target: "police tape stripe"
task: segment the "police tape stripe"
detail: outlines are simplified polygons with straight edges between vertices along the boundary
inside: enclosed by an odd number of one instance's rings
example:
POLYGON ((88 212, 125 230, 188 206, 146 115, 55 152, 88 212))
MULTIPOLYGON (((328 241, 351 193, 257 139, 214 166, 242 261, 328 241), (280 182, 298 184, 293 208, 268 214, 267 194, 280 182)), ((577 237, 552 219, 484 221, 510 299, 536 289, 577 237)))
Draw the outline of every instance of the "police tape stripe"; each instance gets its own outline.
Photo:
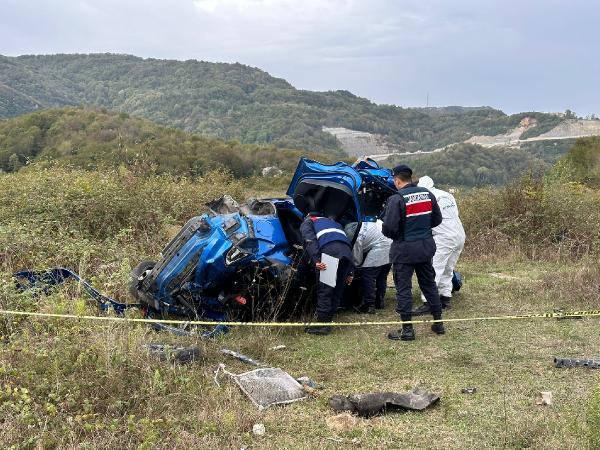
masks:
POLYGON ((518 320, 585 317, 600 317, 600 310, 545 313, 517 315, 458 318, 447 318, 439 320, 425 319, 406 321, 351 322, 226 322, 204 321, 190 321, 163 319, 131 318, 115 316, 98 316, 67 314, 49 313, 9 310, 0 310, 0 315, 7 315, 70 319, 138 323, 159 323, 173 325, 188 325, 211 326, 215 325, 249 327, 290 327, 323 326, 349 327, 356 326, 397 326, 405 324, 424 324, 440 322, 448 323, 455 322, 518 320))

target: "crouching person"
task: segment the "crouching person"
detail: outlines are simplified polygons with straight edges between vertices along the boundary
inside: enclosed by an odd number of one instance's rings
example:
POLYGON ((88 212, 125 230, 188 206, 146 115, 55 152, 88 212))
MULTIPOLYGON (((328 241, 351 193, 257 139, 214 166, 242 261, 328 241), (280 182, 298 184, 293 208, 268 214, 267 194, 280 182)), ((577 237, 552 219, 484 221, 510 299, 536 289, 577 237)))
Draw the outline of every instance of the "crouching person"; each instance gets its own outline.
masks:
MULTIPOLYGON (((362 301, 355 309, 360 313, 374 314, 376 309, 384 309, 384 301, 387 288, 387 279, 390 269, 389 253, 392 241, 382 234, 382 223, 379 219, 377 222, 363 222, 353 247, 354 262, 361 275, 360 279, 361 283, 362 301)), ((357 223, 352 223, 346 226, 346 232, 348 236, 353 236, 356 232, 357 223)))
MULTIPOLYGON (((316 318, 317 322, 331 322, 343 295, 345 285, 352 282, 354 268, 351 244, 342 227, 338 222, 319 213, 309 213, 300 228, 306 251, 312 264, 318 272, 327 269, 326 264, 321 261, 323 253, 339 259, 335 288, 322 282, 317 278, 317 295, 316 318)), ((310 326, 305 329, 306 333, 325 335, 331 332, 331 326, 310 326)))
MULTIPOLYGON (((419 285, 430 306, 430 310, 434 320, 442 320, 442 308, 435 280, 435 272, 431 262, 437 248, 432 235, 432 229, 442 223, 442 215, 434 195, 425 188, 416 186, 412 181, 412 170, 404 164, 393 169, 394 182, 399 192, 389 198, 385 209, 382 233, 393 240, 390 253, 393 269, 394 280, 397 292, 397 310, 403 322, 412 320, 412 276, 416 272, 419 285)), ((404 324, 399 332, 388 333, 388 339, 410 341, 416 338, 411 324, 404 324)), ((444 334, 445 330, 442 321, 432 324, 432 330, 437 334, 444 334)))

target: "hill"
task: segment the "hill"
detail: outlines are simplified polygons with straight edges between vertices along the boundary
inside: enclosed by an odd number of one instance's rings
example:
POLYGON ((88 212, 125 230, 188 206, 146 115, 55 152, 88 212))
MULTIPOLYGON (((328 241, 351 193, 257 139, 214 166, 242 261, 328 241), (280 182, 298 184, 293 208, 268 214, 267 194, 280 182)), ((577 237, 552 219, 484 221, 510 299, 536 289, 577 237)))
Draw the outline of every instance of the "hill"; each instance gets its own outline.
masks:
MULTIPOLYGON (((0 118, 12 117, 40 109, 70 105, 94 105, 146 118, 159 123, 222 139, 236 139, 243 143, 268 143, 284 148, 298 148, 322 151, 343 149, 340 141, 322 127, 343 128, 376 135, 375 141, 384 143, 394 150, 428 150, 467 140, 474 135, 495 135, 505 133, 519 124, 522 119, 532 113, 522 113, 509 116, 498 110, 487 107, 404 108, 390 105, 379 105, 346 91, 315 92, 296 89, 283 79, 276 78, 261 70, 240 64, 213 63, 193 60, 183 61, 149 59, 117 54, 63 55, 0 57, 0 118)), ((555 115, 536 113, 538 122, 557 122, 555 115)))
POLYGON ((390 167, 400 163, 409 164, 417 176, 429 175, 441 185, 472 187, 476 186, 503 185, 515 180, 527 173, 540 176, 548 170, 562 156, 567 153, 575 140, 562 140, 549 143, 535 142, 524 144, 517 148, 496 146, 492 148, 476 144, 464 143, 453 145, 441 151, 427 154, 409 156, 405 155, 392 157, 382 164, 390 167))
MULTIPOLYGON (((276 166, 289 172, 294 169, 300 156, 307 153, 296 150, 278 149, 274 146, 241 144, 236 141, 224 141, 185 132, 178 129, 163 127, 148 120, 130 117, 127 113, 112 113, 105 110, 67 107, 40 111, 0 122, 0 169, 10 173, 35 160, 40 165, 56 164, 87 169, 101 169, 122 166, 128 166, 144 173, 166 173, 189 176, 197 176, 216 169, 226 169, 240 177, 258 175, 265 166, 276 166)), ((327 162, 332 160, 334 156, 319 154, 319 158, 327 162)), ((317 157, 309 152, 308 156, 317 157)))

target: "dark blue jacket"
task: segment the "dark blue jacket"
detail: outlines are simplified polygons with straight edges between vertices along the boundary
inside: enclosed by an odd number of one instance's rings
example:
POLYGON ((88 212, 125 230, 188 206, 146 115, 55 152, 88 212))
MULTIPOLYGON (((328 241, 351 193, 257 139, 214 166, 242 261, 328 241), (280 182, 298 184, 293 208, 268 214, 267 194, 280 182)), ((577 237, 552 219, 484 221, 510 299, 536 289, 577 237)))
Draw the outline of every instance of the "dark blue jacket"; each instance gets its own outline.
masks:
POLYGON ((392 263, 418 263, 425 262, 431 259, 435 253, 436 249, 431 230, 442 222, 442 215, 434 195, 427 189, 411 184, 399 190, 397 194, 391 196, 388 200, 384 214, 382 231, 385 236, 393 240, 390 252, 390 258, 392 263))
MULTIPOLYGON (((308 216, 301 225, 300 231, 305 244, 305 248, 309 256, 313 262, 319 262, 321 257, 321 253, 328 244, 335 242, 339 242, 346 245, 349 251, 351 250, 351 244, 342 227, 338 222, 328 218, 316 216, 308 216)), ((333 256, 343 256, 341 255, 330 255, 333 256)))

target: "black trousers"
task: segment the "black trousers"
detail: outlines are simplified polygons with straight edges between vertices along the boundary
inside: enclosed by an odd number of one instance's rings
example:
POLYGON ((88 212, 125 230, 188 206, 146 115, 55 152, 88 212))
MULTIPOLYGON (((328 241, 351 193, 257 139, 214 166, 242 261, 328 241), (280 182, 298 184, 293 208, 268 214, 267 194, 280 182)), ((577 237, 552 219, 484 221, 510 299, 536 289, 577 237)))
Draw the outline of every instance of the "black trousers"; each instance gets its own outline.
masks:
POLYGON ((384 307, 384 300, 387 287, 387 279, 391 265, 387 264, 382 266, 372 267, 366 267, 361 269, 362 304, 368 306, 373 306, 376 308, 380 309, 384 307))
POLYGON ((442 315, 442 308, 435 280, 435 271, 430 261, 419 263, 395 263, 393 267, 393 273, 397 294, 397 305, 396 310, 403 321, 408 321, 412 319, 413 298, 412 297, 412 279, 413 273, 416 273, 420 289, 426 298, 431 310, 434 319, 439 320, 442 315))
POLYGON ((317 271, 317 296, 316 317, 318 322, 331 322, 335 313, 340 305, 346 284, 346 279, 353 270, 353 264, 351 250, 349 246, 345 244, 337 242, 332 242, 323 248, 322 252, 339 259, 336 282, 336 286, 332 287, 319 281, 319 271, 317 271))

